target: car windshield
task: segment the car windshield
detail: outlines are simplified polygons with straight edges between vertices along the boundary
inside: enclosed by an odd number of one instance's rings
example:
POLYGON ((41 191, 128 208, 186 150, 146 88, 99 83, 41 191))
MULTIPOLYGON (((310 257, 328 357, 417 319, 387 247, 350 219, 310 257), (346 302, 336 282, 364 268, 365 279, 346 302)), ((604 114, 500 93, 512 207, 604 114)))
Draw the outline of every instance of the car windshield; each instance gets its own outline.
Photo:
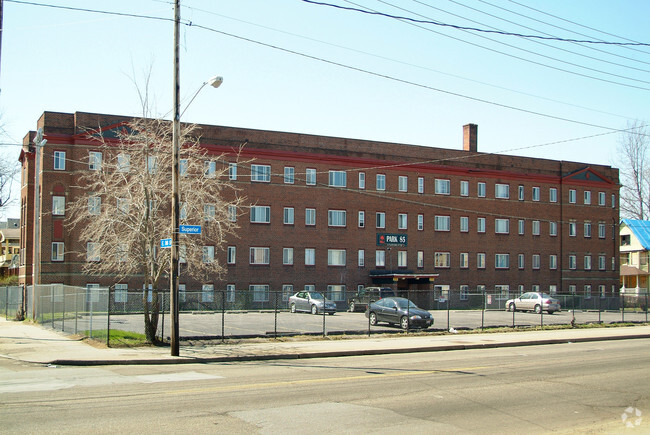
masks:
POLYGON ((399 308, 403 309, 410 308, 418 308, 412 301, 405 299, 399 299, 401 300, 396 300, 397 303, 399 308))
POLYGON ((552 297, 550 295, 546 294, 542 294, 542 298, 547 299, 551 299, 552 297))
POLYGON ((323 299, 323 295, 321 293, 317 292, 311 292, 310 295, 312 299, 323 299))

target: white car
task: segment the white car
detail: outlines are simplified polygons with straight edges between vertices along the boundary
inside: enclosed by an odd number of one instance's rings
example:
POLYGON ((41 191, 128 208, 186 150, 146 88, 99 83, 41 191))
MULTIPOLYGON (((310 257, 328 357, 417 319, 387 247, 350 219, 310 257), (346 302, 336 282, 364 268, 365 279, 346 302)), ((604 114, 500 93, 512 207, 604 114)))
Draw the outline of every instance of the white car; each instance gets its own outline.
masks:
POLYGON ((549 295, 538 292, 527 292, 517 298, 511 299, 506 302, 506 309, 511 312, 518 311, 533 311, 539 315, 542 311, 546 311, 550 314, 562 310, 558 299, 553 298, 549 295))

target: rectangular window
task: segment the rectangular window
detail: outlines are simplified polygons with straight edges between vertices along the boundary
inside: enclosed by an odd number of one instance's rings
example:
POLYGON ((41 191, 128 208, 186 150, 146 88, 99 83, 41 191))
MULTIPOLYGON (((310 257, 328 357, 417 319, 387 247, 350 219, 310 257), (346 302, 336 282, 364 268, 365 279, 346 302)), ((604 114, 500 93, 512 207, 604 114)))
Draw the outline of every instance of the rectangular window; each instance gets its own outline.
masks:
POLYGON ((498 234, 509 234, 509 219, 501 219, 497 218, 496 220, 495 218, 495 233, 498 234))
POLYGON ((232 162, 228 164, 228 176, 229 180, 236 180, 237 178, 237 163, 232 163, 232 162))
POLYGON ((577 234, 577 223, 574 221, 570 221, 569 224, 569 236, 571 237, 575 237, 577 234))
POLYGON ((403 268, 407 267, 407 251, 398 251, 398 267, 403 268))
POLYGON ((52 242, 51 259, 51 261, 64 261, 64 243, 62 242, 52 242))
POLYGON ((268 265, 270 260, 270 247, 250 247, 250 263, 248 264, 255 265, 268 265))
POLYGON ((557 196, 557 188, 550 188, 549 191, 549 201, 552 203, 556 203, 558 199, 557 196))
POLYGON ((469 196, 469 181, 460 181, 460 195, 463 196, 469 196))
POLYGON ((436 231, 450 231, 450 216, 435 216, 434 225, 435 232, 436 231))
POLYGON ((216 208, 214 204, 205 204, 204 207, 204 220, 207 221, 213 221, 215 218, 216 208))
POLYGON ((519 185, 518 188, 518 199, 519 201, 523 201, 525 198, 525 188, 523 185, 519 185))
POLYGON ((313 248, 305 248, 305 266, 314 266, 315 264, 315 249, 313 248))
POLYGON ((204 161, 204 176, 207 178, 215 178, 216 176, 216 162, 214 161, 204 161))
POLYGON ((127 284, 115 284, 114 287, 114 302, 121 303, 126 303, 128 299, 128 288, 127 284))
POLYGON ((577 259, 576 255, 572 255, 569 255, 569 269, 574 270, 577 268, 577 259))
POLYGON ((469 267, 468 261, 469 259, 469 254, 467 253, 460 253, 459 263, 459 267, 462 269, 465 269, 469 267))
POLYGON ((270 206, 251 206, 250 209, 251 212, 250 217, 250 223, 270 223, 270 206))
MULTIPOLYGON (((120 153, 117 157, 117 171, 120 172, 130 172, 130 154, 120 153)), ((182 175, 182 170, 181 173, 182 175)))
POLYGON ((450 253, 448 252, 435 252, 434 255, 434 267, 439 268, 449 268, 450 266, 450 253))
POLYGON ((424 252, 422 251, 417 251, 417 267, 419 268, 423 268, 424 266, 424 252))
POLYGON ((101 170, 102 157, 102 153, 100 152, 90 151, 89 154, 89 170, 92 170, 97 171, 101 170))
POLYGON ((236 299, 236 288, 235 284, 227 284, 226 287, 226 302, 230 303, 234 303, 236 299))
POLYGON ((358 227, 360 228, 364 228, 365 226, 365 211, 359 211, 358 214, 358 227))
POLYGON ((399 213, 398 216, 398 229, 402 230, 406 230, 407 228, 408 215, 405 213, 399 213))
POLYGON ((418 231, 423 231, 424 229, 424 215, 422 214, 418 214, 417 217, 417 227, 418 231))
POLYGON ((59 216, 61 216, 65 214, 65 197, 63 196, 53 196, 52 199, 52 215, 59 216))
POLYGON ((588 190, 584 191, 584 204, 586 205, 590 205, 591 203, 591 191, 586 191, 588 190))
POLYGON ((201 301, 204 302, 214 302, 214 285, 212 284, 203 284, 202 287, 201 301))
POLYGON ((584 237, 586 238, 590 238, 591 236, 591 223, 589 222, 585 222, 584 225, 584 237))
POLYGON ((532 223, 532 234, 535 236, 539 236, 540 234, 541 228, 540 221, 536 220, 533 220, 532 223))
POLYGON ((386 189, 386 178, 385 174, 377 174, 376 177, 376 190, 381 191, 387 190, 386 189))
POLYGON ((377 250, 375 254, 375 263, 376 267, 385 267, 385 251, 381 250, 377 250))
POLYGON ((460 288, 460 300, 463 301, 467 301, 469 298, 469 286, 467 285, 461 285, 460 288))
POLYGON ((533 187, 532 190, 532 200, 535 201, 540 201, 540 187, 533 187))
POLYGON ((525 233, 525 220, 521 219, 519 219, 518 222, 518 234, 520 235, 524 235, 525 233))
POLYGON ((381 229, 385 228, 385 213, 383 212, 377 212, 376 215, 376 228, 381 229))
POLYGON ((585 285, 584 288, 584 295, 585 299, 591 299, 591 285, 585 285))
POLYGON ((616 208, 616 196, 617 195, 613 194, 611 196, 611 206, 612 208, 616 208))
POLYGON ((485 253, 477 253, 477 269, 485 269, 486 267, 485 263, 486 255, 485 253))
POLYGON ((419 194, 423 194, 424 192, 424 177, 418 177, 417 182, 418 180, 418 187, 417 189, 419 194))
POLYGON ((570 189, 569 192, 569 203, 574 204, 576 203, 577 194, 575 189, 570 189))
POLYGON ((553 236, 557 236, 557 222, 553 221, 549 222, 549 235, 555 237, 553 236))
POLYGON ((284 183, 287 184, 294 184, 295 180, 295 168, 293 167, 284 167, 284 183))
POLYGON ((249 285, 249 291, 252 293, 254 302, 269 302, 269 285, 249 285))
POLYGON ((283 248, 283 265, 293 265, 294 262, 293 257, 293 248, 283 248))
POLYGON ((469 230, 469 218, 465 216, 461 216, 460 219, 460 232, 468 232, 469 230))
POLYGON ((101 197, 97 196, 93 196, 88 198, 88 213, 91 215, 100 215, 101 211, 101 197))
POLYGON ((86 261, 91 262, 96 262, 100 261, 100 254, 99 243, 93 242, 88 242, 87 245, 86 261))
MULTIPOLYGON (((237 209, 235 205, 228 205, 228 220, 231 222, 236 222, 237 220, 237 209)), ((181 209, 181 219, 186 219, 187 217, 187 212, 183 206, 181 209)))
POLYGON ((603 239, 606 238, 606 225, 603 223, 599 223, 598 230, 599 234, 599 238, 603 239))
POLYGON ((435 194, 448 195, 450 194, 450 180, 444 179, 435 179, 435 194))
POLYGON ((283 223, 286 225, 293 225, 294 223, 294 208, 292 207, 286 207, 284 208, 283 219, 283 223))
POLYGON ((306 208, 305 211, 305 225, 308 226, 315 226, 316 224, 315 219, 316 221, 316 210, 312 208, 306 208))
POLYGON ((328 210, 328 226, 333 227, 346 227, 346 210, 328 210))
POLYGON ((363 249, 359 249, 358 252, 358 266, 360 267, 364 267, 365 265, 365 250, 363 249))
POLYGON ((598 262, 598 266, 599 270, 606 270, 606 256, 604 255, 599 255, 598 262))
POLYGON ((509 254, 495 254, 495 268, 498 269, 508 269, 509 267, 509 254))
POLYGON ((332 187, 346 187, 346 177, 347 173, 344 171, 340 171, 330 170, 329 173, 329 186, 332 187))
POLYGON ((485 197, 486 195, 486 183, 484 182, 478 182, 477 187, 477 196, 480 197, 485 197))
POLYGON ((256 182, 270 182, 271 169, 270 165, 265 165, 251 164, 251 181, 256 182))
POLYGON ((523 270, 525 267, 525 254, 518 254, 518 269, 523 270))
POLYGON ((480 233, 485 233, 486 231, 486 219, 483 217, 479 217, 477 220, 477 232, 480 233))
POLYGON ((401 192, 407 192, 408 190, 408 177, 406 176, 399 176, 398 179, 398 190, 401 192))
POLYGON ((214 260, 214 246, 203 246, 202 251, 202 259, 203 263, 212 263, 214 260))
POLYGON ((591 259, 591 255, 585 255, 584 258, 584 270, 591 270, 592 266, 591 259))
POLYGON ((158 160, 156 156, 148 156, 147 159, 147 167, 148 173, 153 174, 157 173, 158 167, 158 160))
POLYGON ((507 184, 495 184, 495 198, 500 199, 509 199, 509 185, 507 184))
POLYGON ((227 249, 227 263, 230 264, 236 264, 236 247, 234 246, 228 246, 227 249))
MULTIPOLYGON (((120 263, 128 261, 128 252, 129 252, 127 243, 120 243, 116 252, 116 256, 118 261, 120 263)), ((179 263, 181 259, 180 256, 180 251, 179 253, 179 263)), ((186 245, 182 245, 181 248, 185 246, 186 245)))
POLYGON ((346 249, 328 249, 328 266, 346 266, 346 249))
POLYGON ((59 171, 65 170, 66 166, 66 152, 64 151, 54 151, 54 162, 53 166, 54 170, 61 170, 59 171))
POLYGON ((346 289, 345 285, 339 284, 333 285, 327 285, 327 298, 333 301, 345 301, 345 289, 346 289))
POLYGON ((363 172, 359 172, 358 177, 358 188, 361 189, 365 189, 366 185, 365 187, 366 182, 365 173, 363 172))
POLYGON ((541 265, 541 258, 539 254, 533 254, 532 257, 532 267, 535 271, 536 270, 540 269, 541 265))
POLYGON ((557 268, 557 255, 553 254, 552 253, 549 257, 549 269, 554 270, 558 269, 557 268))
POLYGON ((306 184, 307 185, 316 185, 316 169, 312 168, 308 168, 307 167, 305 176, 306 184))
POLYGON ((188 167, 188 159, 180 159, 179 162, 179 175, 182 177, 187 177, 188 175, 188 171, 187 173, 188 167))

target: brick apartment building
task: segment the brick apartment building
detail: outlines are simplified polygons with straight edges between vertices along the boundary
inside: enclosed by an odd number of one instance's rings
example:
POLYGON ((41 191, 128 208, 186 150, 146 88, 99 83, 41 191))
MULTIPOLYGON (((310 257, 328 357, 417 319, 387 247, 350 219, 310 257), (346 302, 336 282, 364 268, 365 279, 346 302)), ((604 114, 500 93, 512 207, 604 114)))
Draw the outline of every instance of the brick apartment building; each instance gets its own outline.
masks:
MULTIPOLYGON (((282 289, 286 294, 312 287, 341 302, 360 286, 388 285, 397 290, 449 289, 463 293, 486 289, 510 293, 538 289, 546 292, 617 295, 619 279, 619 246, 618 170, 610 166, 482 153, 477 150, 477 125, 464 125, 464 142, 460 150, 208 125, 200 125, 201 144, 213 153, 235 155, 238 145, 247 140, 241 157, 255 160, 245 167, 232 165, 230 177, 256 211, 241 211, 239 238, 228 241, 226 250, 214 254, 229 267, 224 279, 203 283, 181 280, 181 288, 201 290, 204 285, 237 290, 251 289, 258 294, 282 289)), ((115 284, 114 280, 83 275, 84 248, 65 227, 65 211, 52 212, 54 195, 71 201, 78 172, 88 170, 89 153, 99 146, 84 135, 84 128, 117 126, 128 117, 96 114, 44 112, 36 125, 43 130, 48 143, 42 148, 41 249, 41 282, 85 286, 115 284)), ((32 283, 34 200, 34 152, 31 146, 35 133, 26 135, 20 159, 22 163, 20 282, 32 283)), ((143 288, 135 277, 123 286, 143 288)))

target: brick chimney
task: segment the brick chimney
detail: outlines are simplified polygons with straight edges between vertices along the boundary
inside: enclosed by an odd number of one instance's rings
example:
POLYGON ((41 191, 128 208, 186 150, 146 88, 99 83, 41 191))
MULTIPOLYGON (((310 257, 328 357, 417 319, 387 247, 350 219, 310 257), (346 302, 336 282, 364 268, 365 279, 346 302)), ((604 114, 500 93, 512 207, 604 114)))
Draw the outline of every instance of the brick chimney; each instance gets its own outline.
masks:
POLYGON ((463 126, 463 150, 473 152, 477 152, 478 124, 467 124, 463 126))

